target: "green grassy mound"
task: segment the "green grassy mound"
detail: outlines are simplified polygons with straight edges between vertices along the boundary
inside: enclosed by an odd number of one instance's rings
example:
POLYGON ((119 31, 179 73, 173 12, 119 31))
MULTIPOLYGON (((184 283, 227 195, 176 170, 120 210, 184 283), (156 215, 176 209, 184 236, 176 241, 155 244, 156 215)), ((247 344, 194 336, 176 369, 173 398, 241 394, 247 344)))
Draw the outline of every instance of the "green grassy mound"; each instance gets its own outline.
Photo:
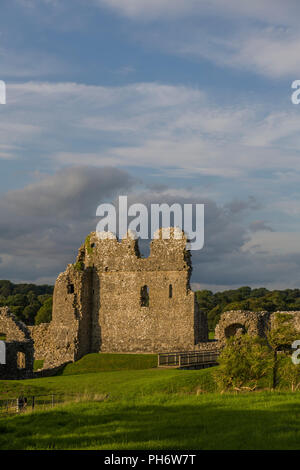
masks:
POLYGON ((142 396, 160 393, 170 394, 175 393, 193 393, 197 390, 207 392, 215 390, 215 385, 211 371, 214 369, 209 369, 190 371, 186 370, 160 369, 155 369, 135 370, 129 370, 98 372, 74 375, 64 375, 46 378, 33 379, 13 381, 0 381, 0 398, 14 398, 22 394, 26 396, 49 394, 63 394, 67 396, 75 395, 98 394, 109 395, 110 399, 114 400, 127 399, 135 399, 142 396))
POLYGON ((96 353, 92 354, 88 354, 75 363, 68 364, 59 375, 66 375, 83 374, 103 371, 124 370, 136 370, 147 369, 157 367, 157 355, 151 354, 123 354, 96 353))

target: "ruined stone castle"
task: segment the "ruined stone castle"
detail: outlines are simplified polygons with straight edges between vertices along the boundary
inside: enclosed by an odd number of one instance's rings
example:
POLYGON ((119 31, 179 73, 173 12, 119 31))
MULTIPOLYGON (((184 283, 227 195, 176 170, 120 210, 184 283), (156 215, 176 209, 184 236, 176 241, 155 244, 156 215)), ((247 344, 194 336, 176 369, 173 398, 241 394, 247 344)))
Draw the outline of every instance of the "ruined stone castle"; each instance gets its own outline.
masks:
MULTIPOLYGON (((140 254, 137 240, 131 232, 122 241, 118 241, 111 233, 90 234, 79 250, 76 262, 67 266, 67 270, 58 276, 54 291, 52 321, 37 326, 27 327, 13 317, 8 308, 0 308, 0 334, 6 334, 7 353, 9 360, 6 365, 0 363, 0 377, 28 377, 32 372, 33 358, 44 360, 44 369, 52 369, 60 365, 77 360, 90 352, 149 353, 219 349, 224 346, 227 338, 236 334, 247 333, 254 336, 264 336, 273 323, 274 314, 266 312, 232 311, 223 313, 215 332, 216 341, 209 341, 206 317, 198 308, 194 292, 190 289, 191 255, 187 248, 187 240, 183 232, 170 228, 170 238, 164 238, 164 229, 160 229, 150 246, 150 254, 146 259, 140 254)), ((285 312, 291 314, 295 328, 300 332, 300 312, 285 312)))
POLYGON ((46 367, 56 364, 76 360, 90 352, 140 352, 147 353, 182 350, 193 350, 198 343, 207 341, 208 333, 205 315, 198 310, 194 292, 190 289, 191 259, 190 253, 186 248, 187 240, 184 234, 171 229, 169 239, 165 239, 161 229, 158 235, 151 243, 149 257, 145 258, 140 255, 137 239, 130 233, 120 242, 110 233, 99 237, 95 232, 91 234, 80 248, 75 264, 69 265, 64 273, 60 274, 56 282, 54 292, 52 323, 30 328, 35 344, 36 357, 44 358, 46 367))

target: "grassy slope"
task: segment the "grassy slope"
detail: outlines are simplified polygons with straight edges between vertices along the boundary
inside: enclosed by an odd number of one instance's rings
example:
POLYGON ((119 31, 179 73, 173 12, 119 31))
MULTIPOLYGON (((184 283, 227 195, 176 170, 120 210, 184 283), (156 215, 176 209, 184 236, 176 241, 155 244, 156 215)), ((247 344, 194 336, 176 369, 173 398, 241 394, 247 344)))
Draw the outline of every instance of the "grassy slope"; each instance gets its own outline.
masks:
MULTIPOLYGON (((107 399, 101 402, 85 402, 61 406, 48 410, 0 419, 0 449, 164 449, 300 449, 300 405, 299 394, 284 392, 278 393, 266 392, 237 395, 211 393, 215 387, 212 375, 213 369, 196 371, 162 370, 154 369, 109 371, 83 373, 95 366, 99 358, 88 357, 65 369, 64 374, 58 377, 21 381, 0 381, 0 394, 15 396, 23 390, 25 394, 57 392, 72 393, 95 393, 99 395, 110 395, 107 399), (204 390, 210 393, 199 393, 204 390)), ((114 366, 128 368, 127 359, 116 355, 114 366)), ((131 355, 133 361, 143 361, 151 367, 151 357, 135 358, 131 355)))
POLYGON ((94 393, 101 394, 109 394, 109 397, 114 400, 125 399, 130 399, 155 393, 173 393, 180 392, 187 393, 193 391, 198 388, 205 390, 214 390, 214 385, 209 368, 202 371, 184 371, 168 369, 167 370, 149 369, 147 370, 127 370, 108 372, 90 373, 75 375, 60 376, 47 378, 18 381, 0 381, 0 396, 3 398, 13 398, 23 393, 25 396, 47 394, 51 393, 78 394, 94 393))
POLYGON ((157 367, 157 355, 135 354, 115 354, 103 353, 101 354, 96 353, 92 354, 88 354, 75 363, 69 364, 63 369, 62 375, 71 375, 84 373, 119 370, 137 370, 157 367))

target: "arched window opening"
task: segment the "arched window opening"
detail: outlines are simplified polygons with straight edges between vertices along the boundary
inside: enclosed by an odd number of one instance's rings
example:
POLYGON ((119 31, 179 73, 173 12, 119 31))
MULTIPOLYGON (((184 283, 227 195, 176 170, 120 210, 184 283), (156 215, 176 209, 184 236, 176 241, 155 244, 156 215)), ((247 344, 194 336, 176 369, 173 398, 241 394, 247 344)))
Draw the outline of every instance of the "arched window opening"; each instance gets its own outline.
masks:
POLYGON ((227 339, 231 337, 237 335, 244 334, 246 333, 246 329, 244 325, 237 323, 233 323, 235 324, 228 325, 225 329, 225 336, 227 339))
POLYGON ((144 307, 149 307, 149 287, 146 285, 141 288, 141 306, 144 307))
POLYGON ((67 290, 68 294, 73 294, 74 292, 74 284, 70 284, 67 286, 67 290))
POLYGON ((172 298, 173 296, 173 288, 171 284, 169 286, 169 298, 172 298))
POLYGON ((17 355, 17 368, 21 370, 26 368, 26 358, 24 353, 22 352, 18 352, 17 355))

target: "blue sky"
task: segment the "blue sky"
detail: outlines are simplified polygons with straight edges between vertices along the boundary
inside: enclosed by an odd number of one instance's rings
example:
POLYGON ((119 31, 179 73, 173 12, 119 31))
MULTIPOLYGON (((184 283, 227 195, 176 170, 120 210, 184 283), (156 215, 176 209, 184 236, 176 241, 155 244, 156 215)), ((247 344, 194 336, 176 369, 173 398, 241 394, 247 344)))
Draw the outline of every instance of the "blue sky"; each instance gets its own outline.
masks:
POLYGON ((299 51, 300 34, 297 22, 300 14, 300 3, 295 0, 255 0, 248 2, 228 0, 7 0, 1 3, 0 28, 0 79, 7 83, 7 105, 0 105, 0 163, 1 167, 0 234, 0 277, 17 281, 52 282, 68 261, 72 263, 77 249, 87 233, 95 229, 95 209, 102 201, 113 200, 120 194, 128 194, 133 202, 206 202, 206 232, 205 249, 194 254, 193 286, 217 290, 246 285, 274 288, 300 287, 299 219, 300 211, 299 183, 300 179, 300 107, 291 103, 291 82, 300 78, 299 51))

